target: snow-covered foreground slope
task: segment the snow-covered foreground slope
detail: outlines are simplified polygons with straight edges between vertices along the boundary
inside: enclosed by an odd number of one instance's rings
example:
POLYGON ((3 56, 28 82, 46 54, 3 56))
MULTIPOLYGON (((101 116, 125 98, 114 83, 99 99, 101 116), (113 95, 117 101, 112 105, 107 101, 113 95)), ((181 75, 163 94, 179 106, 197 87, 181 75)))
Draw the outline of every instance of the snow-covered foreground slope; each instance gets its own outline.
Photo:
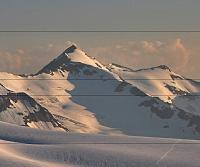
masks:
POLYGON ((0 167, 23 167, 21 166, 30 167, 41 167, 45 166, 52 167, 136 167, 157 167, 155 166, 164 167, 195 167, 200 165, 199 155, 200 153, 200 148, 199 141, 191 140, 170 139, 137 137, 96 135, 82 134, 77 134, 54 131, 49 131, 26 128, 6 123, 0 122, 0 155, 0 167))
POLYGON ((164 66, 145 70, 134 71, 123 67, 111 66, 108 68, 73 45, 56 58, 34 75, 25 76, 21 76, 5 73, 0 73, 1 83, 0 120, 18 125, 27 126, 33 128, 45 129, 83 133, 98 134, 121 134, 147 136, 198 139, 200 136, 200 118, 198 108, 199 105, 197 97, 191 104, 187 95, 193 93, 198 93, 200 89, 199 84, 193 81, 181 80, 182 77, 172 72, 164 66), (158 80, 128 80, 125 78, 143 78, 148 79, 153 77, 168 79, 164 81, 158 80), (193 102, 194 106, 190 107, 193 102), (119 73, 123 70, 123 74, 119 73), (167 97, 168 93, 171 97, 167 97))

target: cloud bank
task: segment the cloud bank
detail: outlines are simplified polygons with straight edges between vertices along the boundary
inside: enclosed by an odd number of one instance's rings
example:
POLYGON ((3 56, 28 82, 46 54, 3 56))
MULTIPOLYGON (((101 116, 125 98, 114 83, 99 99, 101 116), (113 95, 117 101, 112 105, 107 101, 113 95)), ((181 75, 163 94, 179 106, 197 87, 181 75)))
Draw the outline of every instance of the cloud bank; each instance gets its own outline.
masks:
POLYGON ((172 68, 172 69, 178 73, 183 73, 187 70, 185 69, 189 62, 191 53, 190 49, 188 49, 180 38, 178 38, 168 42, 158 41, 149 41, 145 40, 141 41, 133 41, 125 42, 120 44, 109 46, 98 47, 89 49, 90 54, 100 59, 104 62, 106 63, 115 62, 124 65, 126 65, 134 69, 148 67, 155 66, 163 64, 167 65, 172 68))
MULTIPOLYGON (((103 46, 84 48, 85 51, 90 55, 99 59, 102 63, 106 64, 111 63, 115 63, 123 65, 135 69, 155 66, 163 64, 167 65, 172 68, 175 72, 183 74, 187 71, 187 67, 190 61, 191 55, 191 50, 187 48, 181 38, 177 38, 167 42, 157 40, 153 41, 149 40, 145 40, 141 41, 131 40, 123 42, 113 43, 103 46)), ((22 48, 18 48, 12 51, 7 49, 0 49, 0 59, 3 61, 0 61, 1 71, 4 71, 18 73, 32 73, 36 72, 43 66, 53 59, 66 49, 66 47, 73 43, 68 41, 61 44, 51 42, 42 46, 36 46, 31 49, 27 50, 22 48)))

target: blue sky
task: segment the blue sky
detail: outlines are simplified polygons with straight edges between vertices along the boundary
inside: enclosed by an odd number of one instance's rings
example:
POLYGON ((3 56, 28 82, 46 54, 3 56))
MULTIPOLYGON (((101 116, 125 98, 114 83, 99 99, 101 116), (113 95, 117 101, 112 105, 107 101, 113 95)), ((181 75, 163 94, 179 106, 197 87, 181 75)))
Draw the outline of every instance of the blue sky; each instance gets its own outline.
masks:
MULTIPOLYGON (((69 41, 75 42, 88 53, 96 57, 105 63, 109 63, 116 61, 120 64, 135 68, 139 68, 157 65, 165 63, 170 66, 176 71, 190 77, 197 77, 200 70, 198 63, 199 59, 199 53, 200 33, 6 33, 0 32, 0 58, 3 58, 5 62, 0 62, 0 70, 5 71, 21 73, 28 72, 34 72, 45 64, 67 47, 69 41), (145 50, 144 46, 153 47, 157 47, 158 42, 161 42, 163 47, 159 48, 159 52, 149 53, 145 50), (188 60, 184 67, 180 63, 181 55, 188 60), (172 51, 176 43, 180 46, 179 51, 172 51), (184 47, 187 52, 186 56, 183 52, 184 47), (31 63, 34 59, 35 63, 31 63), (134 46, 129 44, 134 43, 134 46)), ((131 30, 140 30, 144 31, 155 30, 161 31, 170 30, 200 30, 200 9, 200 0, 105 0, 18 0, 0 0, 0 30, 54 30, 106 30, 118 30, 122 31, 131 30)))
POLYGON ((22 29, 26 28, 27 29, 40 28, 44 27, 50 29, 54 29, 58 28, 71 30, 72 29, 86 30, 90 29, 121 30, 131 29, 140 30, 138 29, 147 30, 175 30, 185 29, 194 30, 200 28, 200 20, 197 18, 200 14, 199 8, 200 4, 200 0, 122 0, 100 0, 102 1, 94 0, 33 0, 0 0, 0 14, 1 26, 11 29, 15 29, 17 28, 22 29))

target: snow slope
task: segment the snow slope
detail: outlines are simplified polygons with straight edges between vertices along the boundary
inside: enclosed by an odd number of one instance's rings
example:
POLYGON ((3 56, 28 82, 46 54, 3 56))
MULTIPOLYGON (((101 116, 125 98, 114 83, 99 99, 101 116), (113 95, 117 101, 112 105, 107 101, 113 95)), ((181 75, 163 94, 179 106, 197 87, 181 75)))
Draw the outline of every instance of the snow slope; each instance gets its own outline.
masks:
MULTIPOLYGON (((0 121, 10 122, 14 124, 27 126, 41 129, 62 130, 66 130, 72 132, 96 134, 118 134, 165 137, 198 139, 200 136, 200 117, 198 111, 194 112, 189 110, 187 105, 183 107, 181 99, 187 94, 199 92, 199 84, 193 81, 181 80, 182 77, 174 73, 165 66, 135 71, 127 68, 114 65, 107 67, 102 64, 95 59, 87 55, 73 44, 71 47, 67 48, 64 52, 35 74, 26 76, 21 76, 5 73, 0 73, 1 83, 4 88, 17 94, 17 97, 26 96, 29 98, 19 100, 15 102, 11 99, 12 104, 9 107, 1 109, 0 116, 0 121), (156 77, 161 78, 170 79, 165 81, 161 80, 129 80, 126 78, 132 78, 147 79, 156 77), (36 111, 33 118, 27 123, 25 118, 36 111), (43 109, 47 114, 44 119, 40 115, 41 111, 38 107, 43 109), (163 96, 156 96, 156 94, 173 95, 169 97, 163 96), (24 106, 28 107, 28 111, 24 112, 24 106), (179 78, 179 80, 170 80, 174 78, 179 78), (33 99, 35 104, 31 106, 33 99)), ((2 99, 3 95, 11 96, 2 89, 2 99)), ((195 109, 198 110, 198 105, 195 109)))
POLYGON ((40 167, 44 166, 57 167, 121 167, 131 167, 135 166, 140 167, 157 167, 155 166, 164 167, 189 167, 195 167, 200 165, 199 155, 200 153, 200 148, 199 141, 191 140, 170 139, 154 138, 120 136, 113 136, 82 134, 77 134, 54 131, 49 131, 26 128, 6 123, 0 122, 0 141, 1 145, 0 150, 1 155, 0 158, 0 166, 14 167, 40 167))
POLYGON ((190 80, 179 75, 175 73, 168 67, 164 65, 161 65, 157 67, 154 67, 146 69, 134 70, 115 64, 110 64, 108 67, 109 70, 119 75, 122 79, 131 84, 135 86, 144 92, 151 96, 157 97, 166 102, 172 103, 172 101, 176 96, 181 95, 185 95, 199 93, 200 91, 200 83, 190 80))
POLYGON ((35 101, 35 100, 25 93, 16 93, 7 89, 3 86, 1 84, 0 89, 1 87, 0 105, 0 119, 6 122, 9 122, 15 124, 32 127, 33 128, 49 129, 68 130, 60 124, 53 116, 51 113, 35 101))

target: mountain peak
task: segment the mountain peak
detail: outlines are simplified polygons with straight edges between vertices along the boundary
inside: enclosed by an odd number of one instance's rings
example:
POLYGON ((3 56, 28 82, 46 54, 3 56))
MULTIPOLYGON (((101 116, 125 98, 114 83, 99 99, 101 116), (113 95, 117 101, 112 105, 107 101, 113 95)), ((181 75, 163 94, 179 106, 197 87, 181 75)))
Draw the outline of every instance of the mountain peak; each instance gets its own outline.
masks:
POLYGON ((70 60, 69 54, 70 54, 74 53, 77 48, 78 47, 74 44, 73 44, 69 47, 56 58, 51 61, 50 63, 43 67, 40 71, 35 74, 36 75, 44 73, 51 73, 57 71, 59 67, 61 67, 63 65, 67 64, 70 60))
POLYGON ((51 62, 60 61, 61 58, 63 60, 64 59, 68 60, 66 61, 68 62, 70 58, 69 59, 69 54, 74 53, 76 49, 78 49, 77 45, 73 44, 70 46, 66 49, 64 49, 66 50, 51 62))
POLYGON ((69 47, 56 58, 49 63, 49 64, 42 68, 39 72, 34 75, 36 75, 44 73, 51 74, 59 70, 64 70, 70 63, 72 64, 77 63, 82 64, 89 65, 94 67, 103 68, 103 65, 100 63, 93 57, 88 56, 87 54, 80 49, 78 48, 76 44, 73 44, 69 47))
POLYGON ((78 49, 77 45, 73 44, 65 50, 64 53, 72 53, 77 49, 78 49))

